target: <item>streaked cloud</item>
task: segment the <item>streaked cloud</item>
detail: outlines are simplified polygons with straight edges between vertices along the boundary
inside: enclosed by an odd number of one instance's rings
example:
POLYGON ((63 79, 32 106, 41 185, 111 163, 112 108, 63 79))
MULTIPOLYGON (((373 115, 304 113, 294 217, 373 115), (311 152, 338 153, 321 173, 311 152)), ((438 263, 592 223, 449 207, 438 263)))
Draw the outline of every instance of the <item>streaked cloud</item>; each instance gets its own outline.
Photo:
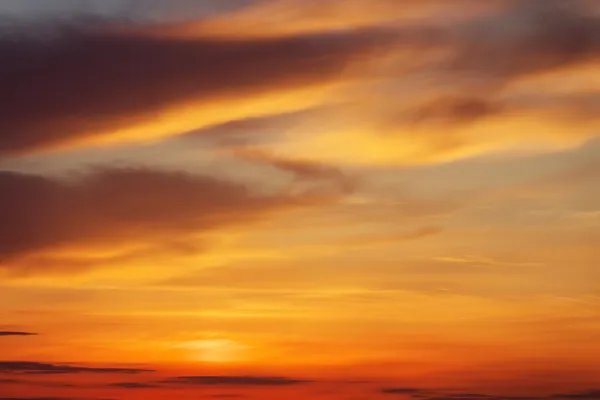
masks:
POLYGON ((116 382, 118 383, 113 383, 108 386, 113 387, 128 389, 142 389, 157 388, 161 386, 152 383, 136 382, 116 382))
POLYGON ((22 361, 0 361, 0 372, 5 373, 16 373, 37 375, 56 374, 75 374, 84 373, 117 374, 135 374, 147 372, 153 372, 152 370, 131 368, 105 367, 89 367, 65 364, 53 364, 40 362, 22 361))
MULTIPOLYGON (((0 173, 0 185, 3 195, 0 204, 2 218, 0 254, 4 257, 3 265, 10 270, 11 260, 18 262, 19 257, 63 248, 113 245, 129 241, 145 244, 172 242, 173 238, 185 240, 186 236, 199 234, 223 227, 247 224, 283 210, 309 206, 334 200, 340 194, 319 191, 291 194, 261 194, 241 183, 222 180, 218 178, 173 171, 163 171, 144 168, 102 168, 80 176, 62 179, 8 172, 0 173), (39 207, 38 199, 44 199, 44 207, 39 207)), ((42 273, 49 264, 40 260, 40 266, 32 269, 42 273)), ((197 235, 192 241, 198 244, 197 235)))
POLYGON ((599 265, 600 6, 593 0, 166 0, 6 1, 0 36, 0 122, 0 319, 8 322, 2 327, 1 396, 45 398, 281 398, 468 400, 596 399, 600 356, 599 265))
POLYGON ((575 392, 569 393, 557 394, 552 396, 553 398, 566 399, 587 399, 591 400, 600 399, 600 390, 590 390, 588 391, 575 392))
POLYGON ((284 386, 311 383, 311 381, 282 377, 260 376, 245 376, 181 376, 167 379, 163 381, 165 383, 181 385, 190 385, 213 386, 217 385, 230 386, 284 386))
POLYGON ((343 80, 344 71, 358 58, 367 56, 388 40, 385 35, 370 31, 286 38, 222 40, 206 37, 193 40, 177 40, 122 34, 103 26, 84 27, 77 25, 59 29, 55 36, 45 41, 30 37, 14 38, 0 38, 0 52, 13 61, 9 64, 2 63, 0 83, 4 88, 1 99, 4 104, 0 116, 5 122, 5 129, 0 141, 0 153, 9 154, 45 147, 85 142, 142 140, 146 141, 234 119, 301 108, 320 100, 330 87, 343 80))
POLYGON ((433 18, 441 16, 463 19, 499 10, 510 4, 510 0, 492 0, 484 3, 472 0, 455 0, 452 4, 439 0, 426 0, 422 1, 408 0, 397 1, 393 0, 322 0, 318 1, 288 0, 274 0, 270 1, 257 1, 246 6, 214 17, 185 23, 179 22, 167 24, 147 34, 171 37, 195 37, 204 35, 228 37, 271 37, 290 36, 318 32, 332 32, 403 23, 427 23, 433 18), (459 8, 461 12, 455 12, 459 8))
POLYGON ((0 337, 15 336, 34 336, 38 334, 36 333, 20 331, 0 331, 0 337))

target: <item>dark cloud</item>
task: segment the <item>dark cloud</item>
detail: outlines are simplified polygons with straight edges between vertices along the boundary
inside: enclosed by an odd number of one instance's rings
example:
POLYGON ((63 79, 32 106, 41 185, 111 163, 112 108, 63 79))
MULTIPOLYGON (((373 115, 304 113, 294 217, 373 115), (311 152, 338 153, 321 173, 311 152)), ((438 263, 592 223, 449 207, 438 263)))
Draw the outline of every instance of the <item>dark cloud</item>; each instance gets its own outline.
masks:
POLYGON ((80 139, 119 128, 138 124, 141 120, 150 120, 167 107, 203 101, 224 101, 228 99, 326 82, 336 79, 347 65, 358 56, 377 48, 382 36, 370 32, 249 40, 240 39, 220 40, 201 38, 178 40, 119 32, 92 24, 93 29, 74 26, 63 28, 53 35, 45 35, 43 39, 1 37, 0 44, 0 118, 3 122, 0 134, 0 154, 18 152, 80 139))
POLYGON ((597 94, 579 93, 563 95, 525 95, 503 98, 494 98, 493 94, 487 98, 462 96, 442 97, 420 107, 414 112, 409 114, 408 118, 403 118, 403 122, 414 124, 432 123, 443 124, 447 126, 458 125, 464 125, 490 117, 498 117, 519 115, 523 116, 532 115, 545 115, 549 118, 576 121, 584 119, 591 121, 597 119, 596 117, 600 111, 600 98, 597 94))
POLYGON ((33 336, 38 334, 36 333, 29 332, 13 331, 0 331, 0 337, 7 336, 33 336))
POLYGON ((26 385, 29 386, 51 387, 54 388, 72 388, 78 386, 73 384, 64 382, 44 381, 25 380, 13 379, 0 379, 0 384, 26 385))
POLYGON ((111 387, 115 387, 129 389, 140 389, 153 388, 160 387, 157 385, 149 383, 135 382, 117 382, 119 383, 115 383, 108 385, 111 387))
POLYGON ((465 72, 473 79, 490 77, 505 78, 548 70, 593 60, 600 56, 600 20, 589 13, 583 2, 573 1, 566 2, 551 0, 532 0, 516 2, 518 6, 505 13, 477 21, 464 29, 454 46, 456 50, 451 62, 453 72, 465 72))
POLYGON ((85 399, 77 398, 57 397, 2 397, 0 400, 83 400, 85 399))
POLYGON ((310 383, 312 381, 295 379, 283 377, 242 376, 183 376, 179 377, 174 377, 163 381, 164 383, 185 385, 230 386, 286 386, 310 383))
POLYGON ((87 367, 64 364, 54 364, 38 362, 20 361, 0 361, 0 373, 12 373, 38 375, 53 374, 68 374, 89 373, 112 374, 135 374, 147 372, 153 372, 153 370, 131 368, 87 367))
POLYGON ((566 399, 572 399, 591 400, 595 400, 600 399, 600 389, 595 389, 593 390, 571 393, 557 394, 552 396, 553 398, 566 399))
POLYGON ((429 391, 424 389, 416 388, 394 387, 392 388, 383 388, 379 391, 384 394, 404 394, 411 395, 415 394, 428 393, 429 391))
POLYGON ((452 394, 442 394, 426 396, 418 396, 419 398, 427 400, 541 400, 546 397, 513 396, 495 395, 482 394, 474 393, 454 393, 452 394))
POLYGON ((0 226, 0 260, 6 262, 31 252, 67 245, 113 242, 117 240, 148 238, 151 242, 154 238, 163 245, 173 240, 173 234, 199 233, 218 227, 251 222, 270 212, 280 211, 285 208, 312 204, 325 198, 315 194, 301 195, 257 194, 243 184, 225 181, 212 177, 175 172, 136 168, 113 169, 98 169, 69 180, 63 180, 10 172, 0 172, 0 218, 3 222, 0 226))
POLYGON ((491 115, 497 114, 505 110, 501 105, 485 99, 473 97, 454 97, 452 98, 440 98, 431 103, 424 106, 416 111, 411 117, 411 122, 415 123, 428 122, 434 120, 442 122, 454 124, 467 123, 491 115))
POLYGON ((0 400, 117 400, 115 399, 101 399, 83 398, 61 397, 0 397, 0 400))
POLYGON ((467 396, 453 395, 448 396, 430 397, 422 397, 426 400, 471 400, 475 399, 496 400, 542 400, 544 397, 531 397, 509 396, 504 396, 482 395, 468 394, 467 396))
POLYGON ((508 396, 473 393, 454 393, 441 390, 402 387, 392 388, 394 387, 380 389, 380 393, 384 394, 409 396, 416 399, 429 400, 541 400, 545 397, 508 396))

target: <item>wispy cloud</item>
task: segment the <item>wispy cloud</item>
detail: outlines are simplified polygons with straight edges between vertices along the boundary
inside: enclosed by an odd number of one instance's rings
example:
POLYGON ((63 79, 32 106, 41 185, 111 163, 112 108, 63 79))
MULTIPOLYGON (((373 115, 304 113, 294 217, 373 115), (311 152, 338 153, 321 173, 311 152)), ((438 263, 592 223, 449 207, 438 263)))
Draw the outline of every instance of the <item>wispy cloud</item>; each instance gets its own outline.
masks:
MULTIPOLYGON (((219 179, 215 177, 144 168, 98 169, 68 180, 8 172, 0 173, 0 189, 4 194, 0 200, 0 214, 4 222, 0 228, 0 253, 5 259, 5 266, 11 260, 29 254, 70 245, 87 245, 128 240, 140 241, 146 238, 150 243, 160 238, 162 244, 187 235, 205 232, 221 227, 238 225, 252 222, 277 212, 292 208, 309 206, 333 200, 338 194, 323 191, 294 194, 283 193, 261 194, 241 183, 219 179), (44 207, 39 206, 38 199, 44 199, 44 207)), ((38 270, 34 265, 30 271, 42 272, 48 268, 48 264, 38 270)))
POLYGON ((181 376, 167 379, 163 381, 165 383, 183 385, 232 386, 285 386, 311 383, 311 381, 282 377, 256 376, 181 376))
POLYGON ((375 32, 359 32, 331 35, 320 35, 286 38, 222 40, 206 37, 190 40, 166 39, 116 31, 110 27, 94 25, 92 29, 76 25, 58 29, 58 33, 46 42, 25 36, 22 40, 0 36, 0 53, 13 61, 0 67, 0 85, 4 87, 0 99, 5 105, 0 111, 5 129, 0 141, 0 154, 10 154, 51 146, 93 141, 106 135, 117 141, 144 140, 181 133, 234 118, 285 111, 287 102, 293 110, 307 101, 287 93, 296 89, 309 89, 334 83, 340 79, 343 70, 358 57, 373 52, 386 37, 375 32), (282 95, 264 102, 264 95, 282 95))
POLYGON ((22 361, 0 361, 0 372, 7 373, 16 373, 38 375, 53 374, 71 374, 88 373, 111 374, 135 374, 147 372, 152 372, 154 370, 130 368, 106 367, 88 367, 65 364, 54 364, 38 362, 22 361))

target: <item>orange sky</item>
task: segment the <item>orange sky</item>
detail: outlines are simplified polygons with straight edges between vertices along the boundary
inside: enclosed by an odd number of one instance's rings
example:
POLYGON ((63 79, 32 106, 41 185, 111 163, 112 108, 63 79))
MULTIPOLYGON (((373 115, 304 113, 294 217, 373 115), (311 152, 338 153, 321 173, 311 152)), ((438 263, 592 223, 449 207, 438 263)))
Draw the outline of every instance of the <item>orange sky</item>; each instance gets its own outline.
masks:
POLYGON ((210 398, 363 400, 395 398, 417 400, 600 399, 600 96, 600 10, 594 1, 578 0, 371 0, 93 1, 82 2, 25 0, 0 4, 0 16, 9 23, 0 36, 0 83, 0 351, 0 399, 187 399, 210 398))

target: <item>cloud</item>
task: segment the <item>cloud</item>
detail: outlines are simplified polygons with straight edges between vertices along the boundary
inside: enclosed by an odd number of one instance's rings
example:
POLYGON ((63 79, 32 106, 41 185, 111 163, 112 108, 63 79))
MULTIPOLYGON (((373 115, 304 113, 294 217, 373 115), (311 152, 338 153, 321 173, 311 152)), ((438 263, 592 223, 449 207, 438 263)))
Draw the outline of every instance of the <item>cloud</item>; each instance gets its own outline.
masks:
MULTIPOLYGON (((577 76, 579 69, 589 67, 600 56, 600 32, 597 14, 587 12, 586 2, 574 0, 564 7, 558 1, 494 1, 455 24, 443 24, 439 18, 415 19, 412 24, 402 17, 414 11, 420 16, 449 16, 447 1, 407 2, 354 0, 350 2, 330 0, 316 6, 296 1, 267 1, 201 21, 168 27, 153 25, 70 27, 43 42, 30 39, 0 41, 0 52, 14 61, 0 65, 1 102, 0 115, 6 126, 0 137, 0 152, 6 155, 55 146, 153 140, 190 131, 217 135, 221 129, 225 143, 248 141, 244 132, 265 116, 284 115, 320 105, 343 102, 326 113, 304 115, 304 122, 283 129, 279 121, 266 121, 273 128, 294 133, 260 152, 295 161, 352 164, 401 164, 434 163, 517 147, 573 146, 597 134, 600 124, 597 118, 598 97, 590 86, 588 94, 574 91, 562 95, 549 93, 562 85, 561 73, 577 76), (556 73, 550 84, 535 87, 534 81, 556 73), (275 27, 271 33, 261 35, 259 27, 275 27), (373 7, 381 12, 374 16, 364 10, 373 7), (249 31, 258 32, 253 38, 239 33, 249 31), (401 45, 409 45, 411 51, 407 57, 401 45), (330 91, 335 86, 348 92, 330 91), (361 82, 358 89, 348 84, 361 82)), ((478 2, 465 0, 451 6, 463 10, 478 2)))
POLYGON ((63 20, 67 18, 82 17, 108 18, 117 20, 132 19, 137 20, 145 20, 189 18, 191 16, 199 16, 222 12, 242 6, 254 0, 222 0, 217 3, 201 1, 185 1, 175 4, 161 0, 146 0, 142 3, 133 0, 87 0, 83 2, 67 0, 54 0, 50 2, 39 3, 35 0, 3 0, 0 4, 0 15, 16 19, 63 20))
POLYGON ((61 397, 1 397, 0 400, 107 400, 105 399, 87 399, 81 398, 61 397))
MULTIPOLYGON (((290 194, 261 194, 241 183, 226 181, 213 177, 170 171, 155 170, 144 168, 99 168, 69 180, 9 172, 0 172, 0 217, 4 223, 0 226, 0 257, 5 267, 25 256, 55 249, 123 244, 129 241, 151 247, 155 245, 166 246, 181 239, 184 243, 188 235, 196 235, 194 242, 197 248, 198 235, 218 228, 243 225, 284 210, 327 202, 334 199, 330 193, 290 194)), ((33 267, 36 272, 43 272, 43 267, 33 267)))
POLYGON ((553 398, 572 399, 591 400, 595 400, 600 399, 600 390, 593 390, 578 392, 558 394, 552 396, 553 398))
POLYGON ((295 379, 283 377, 246 376, 181 376, 167 379, 163 381, 164 383, 188 385, 229 386, 284 386, 311 383, 311 381, 295 379))
POLYGON ((0 397, 0 400, 118 400, 116 399, 109 399, 103 398, 105 399, 97 398, 87 398, 75 397, 77 398, 69 397, 0 397))
POLYGON ((541 400, 548 397, 511 396, 501 395, 493 395, 474 393, 444 393, 443 391, 426 389, 410 388, 385 388, 380 390, 381 393, 386 394, 410 395, 413 399, 434 400, 541 400))
POLYGON ((569 2, 537 0, 517 2, 517 6, 507 12, 498 14, 467 27, 462 34, 458 36, 454 54, 450 60, 450 67, 456 72, 471 74, 475 78, 483 74, 483 78, 495 77, 501 79, 553 69, 595 60, 600 56, 600 30, 597 16, 590 14, 584 3, 576 1, 569 2))
MULTIPOLYGON (((403 263, 400 267, 396 261, 379 262, 370 266, 368 277, 364 273, 365 260, 361 256, 360 250, 366 250, 363 254, 369 254, 373 247, 382 246, 376 251, 386 251, 412 241, 421 240, 440 233, 441 229, 432 227, 417 229, 411 232, 399 234, 361 235, 350 235, 338 238, 324 237, 312 238, 312 244, 275 244, 276 248, 283 249, 282 253, 269 260, 243 260, 239 262, 234 261, 218 267, 197 269, 180 275, 175 275, 159 282, 159 285, 169 287, 194 287, 238 289, 269 290, 285 288, 295 290, 301 289, 310 290, 326 287, 333 282, 337 285, 347 287, 384 287, 388 288, 396 283, 404 289, 408 284, 408 278, 404 273, 400 279, 397 272, 422 273, 428 265, 408 263, 403 263), (338 268, 341 264, 345 265, 343 271, 338 268)), ((447 268, 439 268, 433 272, 457 273, 447 268)))
POLYGON ((7 384, 25 386, 32 387, 30 386, 35 386, 49 388, 74 388, 83 387, 85 386, 77 385, 72 383, 52 381, 40 380, 31 380, 9 379, 0 379, 0 384, 7 384))
POLYGON ((133 382, 117 382, 119 383, 115 383, 108 385, 111 387, 115 387, 129 389, 142 389, 153 388, 160 387, 157 385, 149 383, 133 382))
POLYGON ((380 393, 384 394, 409 396, 414 399, 431 400, 540 400, 550 398, 554 396, 546 396, 542 395, 538 396, 499 395, 484 394, 478 393, 456 392, 439 389, 431 389, 409 388, 402 387, 392 388, 384 388, 380 389, 380 393))
POLYGON ((277 37, 320 32, 329 32, 364 28, 400 22, 422 22, 440 15, 458 18, 486 13, 503 7, 510 1, 500 0, 489 0, 484 5, 476 0, 456 0, 450 5, 444 0, 372 0, 322 0, 318 2, 299 0, 270 0, 250 3, 247 7, 241 7, 229 13, 224 13, 212 18, 184 23, 168 23, 150 33, 170 37, 195 37, 199 35, 211 35, 227 37, 277 37), (462 13, 451 13, 457 9, 461 9, 462 13))
POLYGON ((476 399, 499 400, 541 400, 546 398, 542 396, 540 397, 526 396, 506 396, 484 395, 468 394, 465 396, 457 395, 449 396, 451 397, 430 398, 430 400, 435 400, 433 399, 441 400, 446 399, 463 400, 476 399))
POLYGON ((290 174, 295 178, 296 184, 302 189, 303 184, 310 183, 324 183, 333 189, 341 193, 349 194, 354 191, 357 183, 357 179, 346 174, 341 170, 333 166, 320 163, 286 158, 255 148, 241 148, 232 150, 235 156, 240 159, 254 164, 265 165, 290 174))
POLYGON ((379 391, 384 394, 396 394, 415 395, 419 395, 424 393, 428 393, 431 391, 427 390, 418 388, 395 387, 389 387, 391 388, 383 388, 379 391))
POLYGON ((13 331, 0 331, 0 337, 13 336, 33 336, 38 334, 36 333, 29 332, 13 331))
POLYGON ((377 50, 391 38, 377 31, 281 38, 220 40, 208 37, 183 40, 144 36, 99 24, 83 27, 74 23, 72 26, 56 28, 57 32, 45 35, 45 40, 27 36, 0 36, 0 54, 11 63, 0 63, 0 101, 3 105, 0 109, 3 128, 0 138, 0 154, 11 154, 59 145, 151 139, 180 133, 233 119, 292 110, 312 103, 311 98, 342 79, 343 71, 360 58, 377 50))
POLYGON ((13 373, 37 375, 54 374, 75 374, 84 373, 107 374, 135 374, 149 372, 153 372, 153 370, 131 368, 87 367, 63 364, 63 365, 38 362, 20 361, 0 361, 0 373, 13 373))
POLYGON ((297 110, 271 115, 245 118, 228 121, 224 123, 191 131, 175 138, 173 140, 183 142, 189 144, 200 142, 205 143, 207 142, 218 148, 225 149, 235 148, 234 149, 246 146, 255 145, 275 140, 280 136, 282 131, 286 131, 295 125, 301 123, 306 119, 313 118, 323 112, 323 107, 316 107, 307 109, 297 110))
POLYGON ((600 98, 597 94, 597 61, 600 57, 600 20, 597 14, 588 13, 583 1, 563 2, 567 6, 561 7, 558 1, 513 1, 513 6, 503 11, 448 26, 439 23, 436 28, 445 35, 430 35, 431 43, 426 46, 415 47, 408 57, 399 50, 396 56, 381 58, 381 64, 373 63, 372 75, 382 79, 378 82, 361 87, 325 117, 314 119, 295 129, 293 139, 268 146, 271 150, 285 157, 345 165, 394 165, 438 163, 500 151, 536 151, 577 146, 598 135, 600 98))

